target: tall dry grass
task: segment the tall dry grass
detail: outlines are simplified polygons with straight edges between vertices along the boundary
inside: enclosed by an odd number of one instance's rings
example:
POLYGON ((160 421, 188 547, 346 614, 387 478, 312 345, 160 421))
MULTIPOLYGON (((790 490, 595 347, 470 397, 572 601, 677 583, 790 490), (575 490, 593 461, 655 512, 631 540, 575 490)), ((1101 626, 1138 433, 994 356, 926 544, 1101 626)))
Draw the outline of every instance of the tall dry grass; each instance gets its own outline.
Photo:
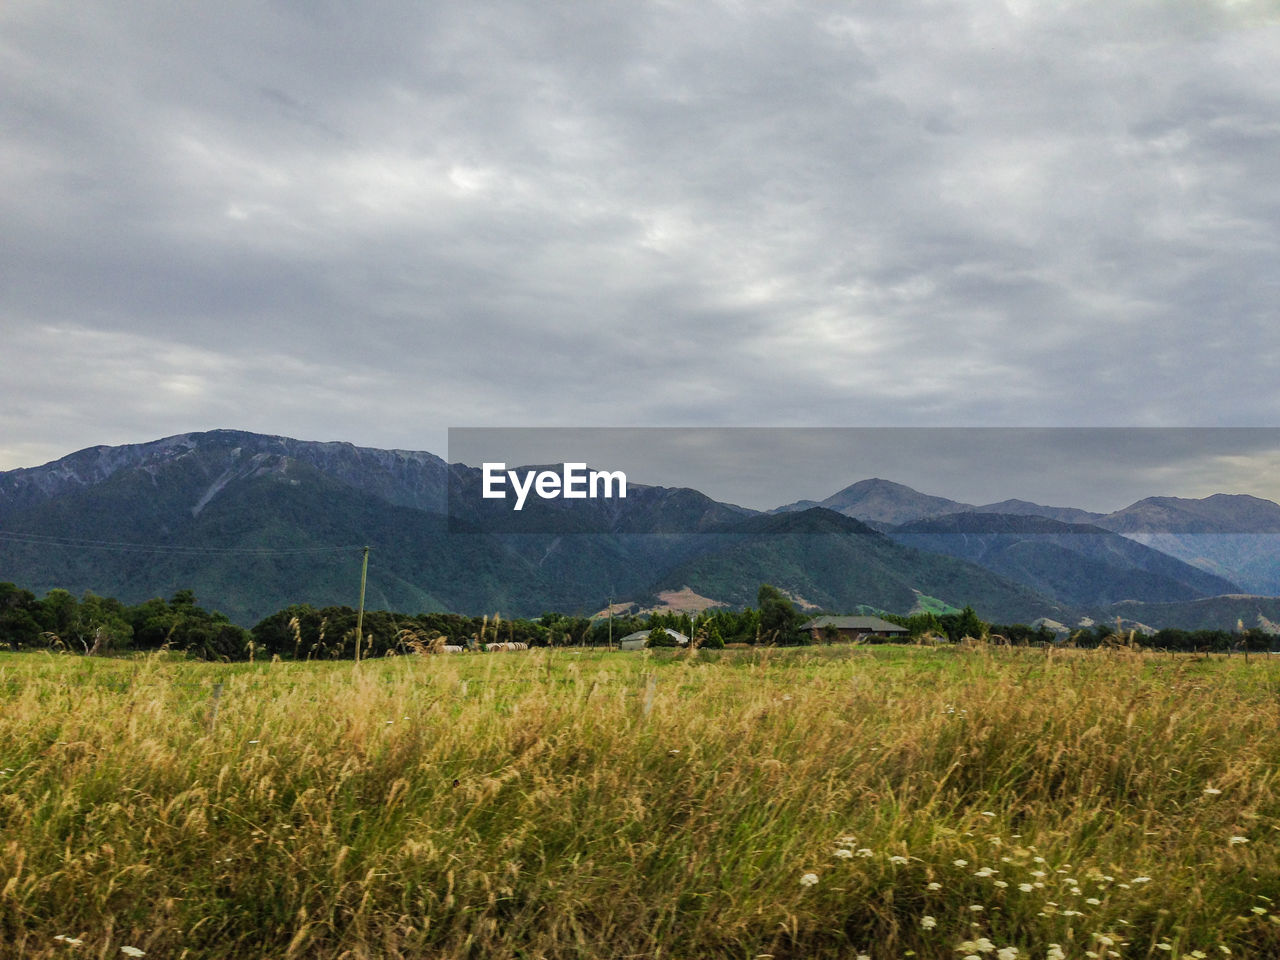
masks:
POLYGON ((190 664, 159 658, 111 661, 47 655, 0 656, 0 956, 117 956, 125 944, 154 957, 857 957, 1057 957, 1160 957, 1280 957, 1280 873, 1277 869, 1278 676, 1273 664, 1112 653, 888 648, 679 656, 565 651, 399 658, 365 663, 190 664))

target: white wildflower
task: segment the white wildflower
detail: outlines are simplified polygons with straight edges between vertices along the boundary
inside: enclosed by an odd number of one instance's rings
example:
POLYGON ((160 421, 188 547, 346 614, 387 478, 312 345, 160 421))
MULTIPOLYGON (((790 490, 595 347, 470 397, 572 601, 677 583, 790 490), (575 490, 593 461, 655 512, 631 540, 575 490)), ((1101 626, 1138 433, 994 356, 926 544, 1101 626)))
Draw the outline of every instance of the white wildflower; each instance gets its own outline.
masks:
POLYGON ((907 857, 899 855, 894 855, 889 858, 889 863, 900 864, 906 864, 910 861, 907 857))
POLYGON ((1048 948, 1045 960, 1066 960, 1066 955, 1061 946, 1056 943, 1051 943, 1048 948))
POLYGON ((146 953, 137 947, 125 945, 127 946, 121 946, 120 952, 130 957, 144 957, 146 953))
POLYGON ((849 859, 853 857, 853 852, 846 848, 838 848, 834 851, 834 855, 838 858, 845 859, 849 859))
POLYGON ((859 848, 856 852, 859 857, 865 858, 869 858, 873 856, 873 851, 869 848, 859 848))
POLYGON ((975 956, 980 953, 991 953, 997 948, 988 938, 982 937, 975 940, 964 941, 955 948, 958 951, 966 951, 971 955, 975 956))
POLYGON ((1093 906, 1097 906, 1101 904, 1101 900, 1095 897, 1091 897, 1086 899, 1086 903, 1093 906))
POLYGON ((83 944, 83 940, 79 938, 71 937, 64 935, 56 935, 53 939, 56 941, 65 943, 69 946, 79 946, 83 944))
POLYGON ((1033 891, 1034 887, 1031 883, 1020 883, 1018 889, 1025 893, 1029 893, 1033 891))
POLYGON ((1013 946, 1008 946, 997 951, 997 960, 1017 960, 1018 954, 1018 949, 1013 946))
POLYGON ((1229 842, 1232 845, 1245 844, 1249 842, 1249 838, 1242 836, 1231 836, 1229 842))
POLYGON ((968 861, 964 859, 957 859, 953 861, 953 865, 957 867, 963 868, 968 866, 968 861))
POLYGON ((926 930, 930 930, 936 928, 937 922, 934 916, 926 915, 921 918, 921 927, 926 930))
POLYGON ((934 881, 929 883, 926 888, 927 890, 932 891, 939 891, 942 889, 942 885, 938 882, 934 881))
POLYGON ((813 873, 805 873, 800 879, 800 884, 805 887, 810 887, 817 884, 819 881, 819 877, 813 873))

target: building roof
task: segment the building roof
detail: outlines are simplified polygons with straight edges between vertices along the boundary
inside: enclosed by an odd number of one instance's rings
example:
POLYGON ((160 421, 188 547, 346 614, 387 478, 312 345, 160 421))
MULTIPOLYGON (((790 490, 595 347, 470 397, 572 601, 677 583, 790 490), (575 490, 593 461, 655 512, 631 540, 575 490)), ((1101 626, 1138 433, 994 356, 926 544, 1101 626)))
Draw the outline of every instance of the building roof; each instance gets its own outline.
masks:
MULTIPOLYGON (((635 632, 619 639, 619 643, 641 639, 647 639, 652 630, 644 630, 635 632)), ((678 631, 668 627, 662 628, 669 635, 682 645, 689 643, 689 638, 678 631)))
POLYGON ((804 624, 801 629, 806 631, 817 630, 830 626, 840 630, 855 630, 867 632, 888 633, 907 633, 908 629, 874 616, 822 616, 813 619, 804 624))

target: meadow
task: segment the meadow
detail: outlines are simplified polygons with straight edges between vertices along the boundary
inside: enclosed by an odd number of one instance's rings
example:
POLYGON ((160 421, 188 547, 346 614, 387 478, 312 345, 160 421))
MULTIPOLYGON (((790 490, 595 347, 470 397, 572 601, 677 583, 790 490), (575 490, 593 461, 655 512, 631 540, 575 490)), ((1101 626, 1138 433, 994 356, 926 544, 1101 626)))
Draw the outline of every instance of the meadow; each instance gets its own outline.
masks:
POLYGON ((1280 958, 1280 790, 1280 658, 1214 658, 1119 652, 967 647, 854 647, 682 653, 555 650, 385 658, 363 662, 196 663, 161 655, 113 659, 42 653, 0 654, 0 957, 300 958, 936 958, 1280 958))

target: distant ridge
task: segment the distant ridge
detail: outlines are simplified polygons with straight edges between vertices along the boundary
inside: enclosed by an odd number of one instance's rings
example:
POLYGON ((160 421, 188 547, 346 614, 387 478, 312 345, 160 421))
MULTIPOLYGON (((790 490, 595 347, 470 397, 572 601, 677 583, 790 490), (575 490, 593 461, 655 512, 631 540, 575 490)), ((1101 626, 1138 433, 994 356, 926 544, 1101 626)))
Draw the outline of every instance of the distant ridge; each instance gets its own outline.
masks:
MULTIPOLYGON (((41 466, 0 472, 0 578, 40 593, 52 587, 101 592, 131 603, 189 588, 205 603, 246 624, 291 603, 354 603, 358 560, 352 545, 371 545, 370 605, 409 612, 428 609, 532 615, 551 609, 588 613, 625 598, 638 602, 687 587, 710 602, 749 603, 763 581, 831 611, 912 609, 922 594, 951 607, 971 603, 990 620, 1104 616, 1118 602, 1129 619, 1156 622, 1132 607, 1159 602, 1163 611, 1223 594, 1280 593, 1280 505, 1254 497, 1223 494, 1196 500, 1154 496, 1108 515, 1017 500, 1001 501, 998 511, 920 492, 881 477, 857 481, 818 504, 803 500, 764 514, 716 501, 694 489, 631 485, 626 500, 592 502, 569 513, 564 501, 540 503, 527 512, 529 529, 484 533, 485 505, 473 497, 447 519, 449 483, 474 491, 480 471, 422 451, 390 450, 217 429, 117 447, 95 446, 41 466)), ((1249 601, 1235 597, 1195 608, 1221 612, 1249 601)))
POLYGON ((1167 497, 1149 497, 1097 520, 1099 525, 1120 533, 1280 533, 1280 505, 1271 501, 1247 495, 1216 494, 1202 499, 1167 497))
POLYGON ((895 528, 891 535, 899 542, 965 559, 1022 583, 1067 605, 1093 607, 1124 601, 1169 602, 1184 601, 1239 591, 1237 584, 1093 524, 1074 524, 1039 516, 966 512, 914 521, 895 528))

